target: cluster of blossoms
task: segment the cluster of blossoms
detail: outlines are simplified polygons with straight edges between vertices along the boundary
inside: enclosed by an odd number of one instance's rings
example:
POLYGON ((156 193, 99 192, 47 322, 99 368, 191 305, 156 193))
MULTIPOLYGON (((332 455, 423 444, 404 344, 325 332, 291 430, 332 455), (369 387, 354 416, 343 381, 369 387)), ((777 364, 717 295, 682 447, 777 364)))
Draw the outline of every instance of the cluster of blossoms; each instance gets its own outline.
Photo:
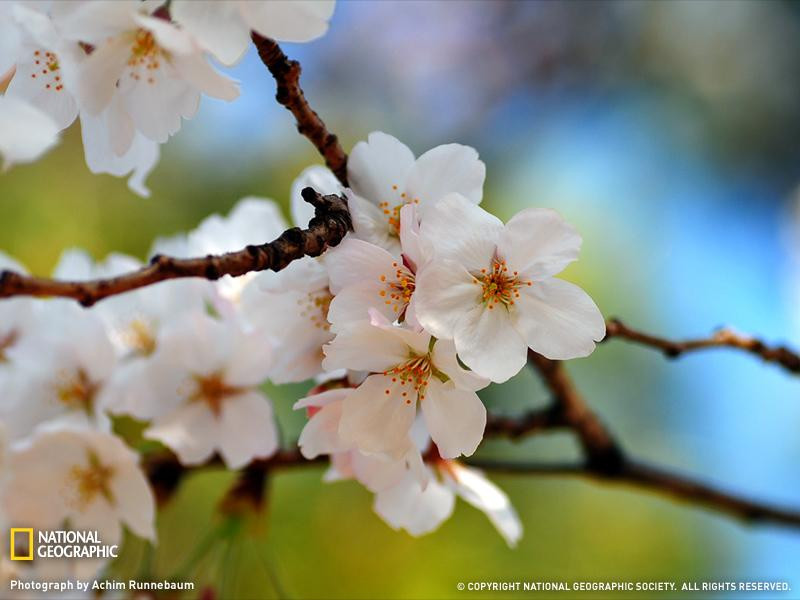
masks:
MULTIPOLYGON (((154 499, 136 452, 115 425, 122 416, 142 423, 142 438, 162 444, 187 466, 202 464, 217 456, 232 470, 277 453, 281 441, 270 401, 262 385, 315 380, 314 388, 294 405, 309 417, 297 443, 305 458, 330 458, 326 480, 355 479, 375 495, 374 510, 391 526, 417 536, 434 530, 452 513, 456 495, 484 512, 511 546, 521 537, 522 526, 505 493, 461 459, 475 453, 484 435, 488 414, 477 392, 493 382, 505 382, 524 367, 529 349, 556 360, 588 356, 605 333, 604 319, 583 289, 555 277, 578 256, 582 238, 555 211, 539 208, 524 209, 505 224, 480 207, 486 170, 475 149, 457 144, 440 145, 418 157, 391 135, 375 132, 352 149, 347 166, 348 189, 326 169, 315 165, 302 172, 290 190, 293 225, 304 228, 314 214, 299 193, 304 187, 347 198, 354 230, 319 258, 305 257, 279 272, 253 273, 235 278, 170 280, 109 298, 86 310, 67 300, 18 298, 0 301, 0 416, 5 432, 0 497, 3 520, 43 528, 97 529, 108 544, 119 540, 123 526, 154 541, 154 499)), ((124 1, 109 3, 54 3, 48 14, 25 4, 0 5, 16 37, 0 39, 15 49, 15 74, 0 107, 0 124, 43 121, 56 132, 80 116, 90 168, 132 175, 137 188, 157 156, 157 148, 195 111, 200 92, 232 100, 237 86, 209 67, 207 52, 228 65, 242 57, 250 29, 281 39, 304 40, 324 33, 331 8, 328 3, 170 2, 170 22, 155 3, 124 1)), ((274 201, 246 197, 225 217, 213 214, 191 232, 155 241, 150 254, 192 257, 231 251, 277 238, 289 226, 274 201)), ((80 281, 117 275, 142 266, 136 258, 115 254, 98 263, 81 250, 65 251, 53 277, 80 281)), ((20 142, 0 127, 0 150, 8 161, 32 160, 44 146, 29 136, 20 142)), ((0 268, 25 272, 22 266, 2 256, 0 268)))
POLYGON ((279 41, 305 42, 325 34, 334 6, 334 0, 303 0, 290 2, 213 0, 209 1, 173 0, 166 9, 164 2, 151 0, 43 2, 0 2, 0 82, 11 78, 4 96, 0 97, 0 150, 6 165, 34 160, 56 143, 60 132, 79 118, 87 166, 94 173, 107 173, 117 176, 130 175, 128 186, 143 197, 149 195, 144 181, 159 159, 159 146, 180 129, 182 120, 192 118, 198 110, 201 94, 231 102, 239 96, 239 83, 219 73, 208 61, 212 57, 225 66, 232 66, 243 57, 253 31, 279 41))

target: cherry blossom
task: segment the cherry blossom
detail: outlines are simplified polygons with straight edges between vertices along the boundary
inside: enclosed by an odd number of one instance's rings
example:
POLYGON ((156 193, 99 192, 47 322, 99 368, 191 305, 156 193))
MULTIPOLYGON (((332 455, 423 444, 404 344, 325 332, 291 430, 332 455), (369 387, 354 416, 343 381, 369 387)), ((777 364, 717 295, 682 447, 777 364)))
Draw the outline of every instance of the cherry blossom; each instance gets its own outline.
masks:
POLYGON ((96 115, 108 108, 117 95, 120 101, 119 108, 113 114, 114 124, 109 129, 117 129, 128 143, 114 144, 119 155, 133 143, 133 132, 138 131, 151 140, 162 143, 179 130, 182 118, 191 118, 197 111, 201 93, 228 101, 234 100, 239 93, 237 84, 214 70, 192 36, 166 20, 152 15, 153 3, 134 0, 122 0, 115 2, 78 2, 74 8, 63 11, 57 22, 70 39, 93 45, 93 51, 79 66, 77 93, 80 104, 90 113, 96 115))
POLYGON ((189 0, 173 0, 170 5, 171 17, 197 39, 201 45, 225 65, 233 65, 241 59, 249 44, 251 30, 271 39, 290 42, 306 42, 322 36, 326 31, 336 3, 332 0, 296 0, 292 1, 238 0, 211 0, 200 2, 189 0))
POLYGON ((139 401, 129 412, 137 418, 151 421, 144 434, 148 438, 160 441, 172 449, 184 464, 199 464, 218 451, 229 468, 238 468, 255 458, 265 458, 278 449, 278 436, 270 400, 257 387, 265 381, 271 366, 271 349, 264 336, 256 332, 245 332, 232 321, 221 321, 204 314, 194 314, 170 323, 161 336, 158 347, 139 378, 130 385, 138 385, 139 401))
POLYGON ((417 274, 415 299, 417 319, 433 336, 453 340, 460 359, 474 371, 497 382, 506 381, 524 367, 528 347, 551 359, 567 359, 587 356, 605 335, 605 325, 601 313, 589 296, 578 286, 553 277, 578 257, 581 241, 580 235, 553 210, 538 208, 524 209, 506 224, 456 193, 444 199, 426 214, 420 229, 421 242, 434 250, 435 257, 417 274))
POLYGON ((340 437, 352 443, 361 451, 368 454, 384 454, 398 459, 406 451, 409 431, 416 415, 416 405, 420 404, 426 426, 441 455, 450 458, 463 454, 471 456, 481 440, 486 421, 486 410, 475 392, 487 385, 488 381, 460 367, 457 360, 453 343, 446 340, 432 341, 430 334, 392 326, 377 311, 371 311, 372 323, 356 323, 341 332, 324 349, 326 357, 322 365, 327 369, 353 369, 371 373, 344 402, 339 430, 340 437))
POLYGON ((35 321, 26 335, 8 349, 4 354, 13 367, 4 375, 2 383, 4 390, 0 413, 12 439, 19 439, 30 434, 38 424, 53 420, 107 429, 109 425, 101 398, 103 386, 112 374, 115 364, 115 355, 102 323, 97 315, 66 301, 50 300, 36 305, 35 321))
POLYGON ((414 298, 416 266, 422 259, 418 245, 413 237, 416 224, 416 205, 406 205, 400 212, 401 226, 402 253, 400 257, 394 257, 387 250, 365 241, 349 236, 338 246, 326 253, 325 262, 329 275, 331 291, 334 295, 327 318, 335 332, 354 322, 369 320, 369 309, 375 309, 392 321, 400 319, 412 327, 419 327, 414 311, 414 298))
MULTIPOLYGON (((3 511, 12 523, 23 523, 38 529, 62 529, 67 519, 73 529, 96 531, 104 544, 120 544, 123 524, 139 537, 155 540, 154 519, 155 510, 153 494, 145 477, 138 464, 138 456, 115 435, 86 429, 59 427, 43 427, 31 437, 12 446, 8 462, 8 474, 2 497, 3 511)), ((90 577, 98 567, 96 560, 74 561, 79 576, 90 577)))
POLYGON ((396 256, 400 254, 400 209, 408 203, 418 204, 420 217, 424 219, 428 209, 447 194, 457 192, 476 205, 482 200, 485 166, 473 148, 457 144, 440 145, 415 159, 411 150, 394 137, 381 132, 372 132, 366 141, 355 144, 348 161, 348 177, 351 187, 348 200, 356 236, 386 249, 396 256))
POLYGON ((522 526, 518 516, 505 493, 496 486, 478 470, 463 465, 456 461, 436 461, 436 473, 429 466, 430 475, 429 482, 423 487, 416 478, 407 475, 394 485, 377 492, 374 505, 375 511, 394 529, 403 529, 415 536, 423 535, 436 529, 452 514, 456 495, 486 515, 510 547, 515 547, 522 535, 522 526))

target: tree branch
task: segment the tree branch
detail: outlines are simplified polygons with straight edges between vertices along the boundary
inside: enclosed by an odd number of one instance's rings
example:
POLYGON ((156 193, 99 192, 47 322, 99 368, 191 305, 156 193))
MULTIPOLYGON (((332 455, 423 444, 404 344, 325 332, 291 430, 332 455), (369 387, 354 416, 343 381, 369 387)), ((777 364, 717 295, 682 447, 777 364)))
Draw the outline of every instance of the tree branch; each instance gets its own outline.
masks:
POLYGON ((710 486, 687 477, 635 462, 626 462, 615 474, 605 474, 597 472, 587 465, 573 464, 547 464, 470 460, 469 465, 496 473, 506 473, 545 476, 563 476, 587 478, 598 482, 632 486, 694 505, 698 505, 749 523, 765 523, 770 522, 800 528, 800 512, 793 510, 772 506, 734 494, 721 491, 710 486))
POLYGON ((607 321, 606 326, 607 332, 605 340, 615 338, 622 339, 658 350, 669 358, 676 358, 686 353, 701 350, 715 348, 730 348, 744 351, 760 358, 767 362, 776 364, 793 373, 800 373, 800 355, 784 346, 771 347, 758 339, 744 336, 727 329, 721 329, 708 338, 704 338, 681 341, 673 341, 648 334, 632 329, 618 319, 614 318, 607 321))
POLYGON ((296 120, 298 132, 309 139, 323 157, 328 167, 342 184, 347 188, 347 156, 340 144, 336 135, 328 131, 323 121, 309 105, 299 84, 301 69, 300 63, 287 57, 276 42, 253 32, 252 39, 260 58, 277 82, 276 100, 293 114, 296 120))
POLYGON ((131 273, 111 278, 86 281, 63 281, 29 276, 7 270, 0 272, 0 299, 14 296, 59 297, 71 298, 88 307, 107 297, 151 285, 158 282, 178 278, 196 277, 215 280, 225 275, 237 276, 256 271, 268 270, 278 271, 284 268, 291 262, 304 256, 319 256, 330 246, 336 246, 352 227, 351 219, 345 199, 335 195, 322 195, 309 188, 302 190, 303 198, 315 207, 315 217, 311 220, 307 229, 291 228, 273 241, 265 244, 248 246, 241 250, 220 255, 210 255, 199 258, 180 259, 159 255, 153 257, 149 265, 131 273))

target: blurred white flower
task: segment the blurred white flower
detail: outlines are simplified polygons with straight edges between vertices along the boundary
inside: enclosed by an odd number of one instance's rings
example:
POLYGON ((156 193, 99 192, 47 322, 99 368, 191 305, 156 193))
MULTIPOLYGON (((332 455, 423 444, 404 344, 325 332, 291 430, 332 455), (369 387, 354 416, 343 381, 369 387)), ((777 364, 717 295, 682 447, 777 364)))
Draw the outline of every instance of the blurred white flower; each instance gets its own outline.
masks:
POLYGON ((396 256, 400 255, 400 209, 408 203, 418 204, 420 218, 424 220, 428 209, 447 194, 456 192, 461 194, 474 204, 479 204, 482 198, 486 167, 473 148, 457 144, 440 145, 415 159, 411 150, 394 137, 381 132, 372 132, 367 141, 356 144, 348 158, 348 175, 351 191, 348 195, 348 203, 353 219, 354 232, 356 236, 386 249, 396 256))
POLYGON ((34 162, 54 146, 59 141, 59 129, 55 121, 49 116, 37 108, 18 98, 7 96, 0 96, 0 154, 3 160, 2 169, 6 170, 16 164, 34 162))
POLYGON ((3 395, 0 407, 0 417, 7 426, 10 439, 17 440, 30 434, 39 424, 56 420, 62 423, 75 423, 107 430, 109 424, 101 398, 103 387, 111 375, 116 362, 113 347, 98 316, 68 301, 50 300, 35 304, 34 322, 25 335, 5 352, 6 359, 12 364, 3 377, 3 395))
MULTIPOLYGON (((16 72, 9 85, 6 95, 19 97, 31 103, 53 118, 61 130, 73 123, 79 112, 79 106, 75 96, 80 66, 86 57, 86 52, 79 42, 63 39, 51 17, 26 5, 16 5, 13 14, 19 29, 24 34, 16 55, 16 72)), ((86 161, 91 173, 108 173, 115 176, 123 176, 132 172, 128 184, 132 191, 146 198, 150 194, 143 182, 158 161, 159 148, 157 143, 147 139, 133 129, 129 119, 121 108, 121 101, 115 97, 107 109, 96 116, 81 110, 81 127, 86 161)))
MULTIPOLYGON (((0 302, 0 371, 10 363, 9 354, 12 348, 22 340, 33 327, 35 322, 33 314, 34 301, 28 298, 10 298, 0 302)), ((9 270, 25 274, 26 270, 22 265, 0 251, 0 271, 9 270)))
POLYGON ((326 369, 350 369, 372 373, 344 401, 339 429, 340 436, 366 454, 382 454, 399 459, 407 450, 409 431, 416 416, 416 406, 419 401, 426 426, 441 455, 447 458, 472 454, 482 439, 486 421, 486 410, 475 392, 488 385, 488 381, 459 366, 452 341, 438 340, 433 343, 430 334, 393 326, 378 313, 372 310, 372 323, 355 323, 342 331, 324 349, 326 355, 323 365, 326 369))
POLYGON ((395 485, 377 492, 374 504, 375 511, 394 529, 403 529, 415 536, 423 535, 437 529, 452 513, 457 495, 486 515, 510 547, 515 547, 522 535, 522 525, 506 494, 495 485, 478 470, 464 466, 456 461, 435 461, 439 478, 429 466, 430 475, 428 485, 422 486, 417 479, 407 475, 395 485))
POLYGON ((529 347, 550 359, 568 359, 587 356, 606 332, 603 317, 593 300, 578 286, 553 277, 578 257, 581 236, 553 210, 536 208, 522 210, 506 224, 460 195, 452 194, 433 207, 422 220, 420 234, 422 243, 430 248, 434 258, 417 274, 415 294, 417 317, 426 330, 438 338, 453 339, 459 358, 474 371, 497 382, 504 382, 523 368, 529 347))
POLYGON ((139 400, 126 408, 134 417, 151 421, 144 434, 148 438, 158 440, 173 450, 184 464, 199 464, 218 451, 229 468, 239 468, 253 459, 268 457, 278 449, 278 434, 270 401, 258 388, 266 379, 271 367, 271 348, 263 335, 257 332, 246 333, 232 321, 221 321, 204 314, 193 314, 171 323, 165 328, 157 349, 139 377, 129 381, 139 400))
POLYGON ((335 6, 335 0, 208 0, 201 2, 190 0, 173 0, 170 5, 170 13, 173 19, 198 40, 201 45, 225 65, 233 65, 242 58, 250 42, 250 30, 254 31, 264 36, 278 41, 297 42, 307 42, 323 35, 326 31, 335 6))
POLYGON ((134 0, 121 0, 114 2, 76 2, 55 19, 66 37, 93 46, 92 53, 79 64, 76 94, 83 109, 96 116, 109 108, 116 96, 120 101, 118 107, 107 117, 115 122, 108 127, 127 134, 128 144, 132 143, 134 130, 151 140, 162 143, 179 130, 182 118, 191 118, 197 112, 201 93, 228 101, 234 100, 239 94, 238 85, 212 68, 202 50, 189 33, 152 13, 154 3, 134 0))
MULTIPOLYGON (((306 257, 295 261, 279 272, 266 271, 256 276, 243 292, 240 308, 240 313, 245 322, 269 335, 276 349, 276 354, 271 379, 276 383, 298 382, 317 376, 322 372, 322 346, 333 338, 327 316, 332 297, 325 262, 327 254, 319 258, 306 257)), ((292 215, 296 226, 306 228, 314 213, 313 208, 301 198, 301 190, 310 186, 321 194, 341 193, 342 187, 328 169, 316 166, 304 170, 292 184, 291 199, 292 215)), ((286 229, 287 225, 282 223, 281 228, 286 229)))
MULTIPOLYGON (((155 513, 154 498, 146 479, 138 464, 138 456, 117 437, 108 433, 74 428, 44 427, 30 438, 12 446, 8 460, 8 478, 3 490, 2 507, 10 522, 40 529, 63 529, 67 520, 72 529, 97 531, 102 542, 111 545, 120 543, 123 525, 140 537, 155 540, 154 519, 155 513)), ((91 578, 97 567, 97 561, 88 559, 75 560, 78 576, 91 578)))

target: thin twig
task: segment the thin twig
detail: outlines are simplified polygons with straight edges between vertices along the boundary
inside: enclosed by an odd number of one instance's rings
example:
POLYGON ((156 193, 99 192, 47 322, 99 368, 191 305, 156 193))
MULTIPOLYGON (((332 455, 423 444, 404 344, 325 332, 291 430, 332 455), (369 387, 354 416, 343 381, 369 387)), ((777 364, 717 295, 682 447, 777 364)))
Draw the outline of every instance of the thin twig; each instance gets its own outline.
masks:
POLYGON ((760 358, 767 362, 776 364, 793 373, 800 373, 800 355, 784 346, 770 346, 758 339, 738 334, 728 329, 721 329, 708 338, 703 338, 680 341, 674 341, 642 332, 631 328, 618 319, 614 318, 607 321, 606 325, 607 331, 606 340, 614 338, 625 340, 661 351, 664 355, 670 358, 676 358, 686 353, 700 350, 718 348, 730 348, 744 351, 760 358))
POLYGON ((347 155, 341 146, 337 136, 329 131, 322 120, 307 102, 299 83, 301 68, 300 63, 287 57, 276 42, 253 32, 252 39, 262 61, 269 70, 277 82, 276 100, 293 114, 296 120, 298 132, 310 140, 325 160, 326 164, 343 186, 347 187, 347 155))
POLYGON ((620 470, 613 474, 601 474, 586 465, 564 464, 539 464, 531 463, 469 460, 470 465, 495 473, 507 473, 546 476, 566 476, 587 478, 602 482, 631 486, 692 504, 702 506, 749 523, 764 523, 771 522, 800 528, 800 512, 766 504, 731 493, 721 491, 707 484, 651 466, 626 461, 620 470))
POLYGON ((256 271, 269 270, 278 271, 284 268, 291 262, 304 256, 319 256, 330 246, 336 246, 352 227, 350 215, 345 199, 335 195, 322 196, 309 187, 302 191, 303 198, 315 207, 315 217, 311 220, 307 229, 292 228, 286 231, 274 241, 259 245, 251 245, 239 251, 197 258, 180 259, 159 255, 153 257, 149 265, 138 270, 117 277, 85 281, 66 281, 35 277, 8 270, 0 272, 0 299, 15 296, 55 297, 71 298, 88 307, 105 298, 171 279, 193 277, 215 280, 225 275, 238 276, 256 271))

